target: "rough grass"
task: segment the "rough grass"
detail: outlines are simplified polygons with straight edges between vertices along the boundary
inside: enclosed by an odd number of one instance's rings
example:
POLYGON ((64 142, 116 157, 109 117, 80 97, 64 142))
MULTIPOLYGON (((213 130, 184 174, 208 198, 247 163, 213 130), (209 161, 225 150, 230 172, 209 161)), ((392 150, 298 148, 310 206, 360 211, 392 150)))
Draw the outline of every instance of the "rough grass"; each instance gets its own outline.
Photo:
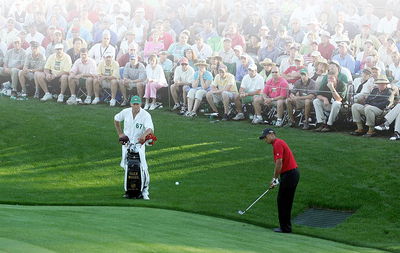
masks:
MULTIPOLYGON (((244 208, 265 190, 273 172, 272 147, 256 139, 264 126, 252 126, 246 122, 230 122, 210 123, 207 118, 187 119, 166 111, 152 112, 158 143, 148 148, 147 155, 151 176, 151 202, 122 200, 123 172, 119 166, 120 150, 113 124, 113 116, 121 109, 104 106, 69 106, 52 103, 41 103, 37 101, 13 101, 0 97, 0 204, 78 205, 147 206, 179 210, 238 220, 270 228, 277 226, 276 191, 270 193, 244 216, 237 216, 237 210, 244 208), (180 182, 179 186, 174 185, 176 181, 180 182)), ((370 139, 353 137, 343 133, 320 134, 296 129, 278 129, 278 136, 286 140, 295 154, 301 173, 301 178, 296 195, 293 214, 297 214, 309 207, 320 207, 349 210, 354 210, 355 214, 335 228, 323 229, 294 226, 294 232, 356 245, 380 248, 400 252, 400 231, 398 224, 400 205, 398 196, 400 176, 398 158, 399 144, 379 138, 370 139)))

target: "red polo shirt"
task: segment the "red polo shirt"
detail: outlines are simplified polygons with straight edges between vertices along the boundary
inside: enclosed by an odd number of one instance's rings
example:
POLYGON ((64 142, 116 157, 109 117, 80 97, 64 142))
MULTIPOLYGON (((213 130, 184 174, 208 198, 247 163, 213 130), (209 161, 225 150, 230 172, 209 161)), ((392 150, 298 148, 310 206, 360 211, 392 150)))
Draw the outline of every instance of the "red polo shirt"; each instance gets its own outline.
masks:
POLYGON ((297 168, 297 164, 293 155, 289 147, 286 143, 286 142, 280 139, 276 138, 272 144, 273 145, 273 149, 274 161, 278 159, 282 159, 282 168, 280 174, 282 174, 290 170, 295 169, 297 168))
POLYGON ((277 81, 274 80, 274 78, 269 79, 265 84, 263 92, 265 94, 270 98, 273 98, 281 96, 286 98, 287 97, 288 89, 288 83, 283 77, 279 77, 277 81))

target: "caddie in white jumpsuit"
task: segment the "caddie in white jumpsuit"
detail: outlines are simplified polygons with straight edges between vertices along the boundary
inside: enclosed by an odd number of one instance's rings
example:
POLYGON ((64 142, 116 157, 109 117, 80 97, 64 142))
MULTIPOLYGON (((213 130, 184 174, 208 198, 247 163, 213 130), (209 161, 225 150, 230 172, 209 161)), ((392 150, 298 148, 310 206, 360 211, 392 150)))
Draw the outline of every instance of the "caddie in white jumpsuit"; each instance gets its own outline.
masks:
MULTIPOLYGON (((114 120, 114 124, 118 134, 119 138, 126 136, 128 137, 131 143, 144 143, 146 136, 154 131, 154 128, 151 116, 148 112, 141 108, 141 99, 137 96, 133 96, 130 102, 132 108, 127 108, 115 115, 114 120), (122 133, 120 122, 124 121, 124 129, 122 133)), ((150 179, 148 171, 148 168, 145 156, 145 146, 144 144, 139 147, 139 153, 141 164, 145 177, 143 181, 144 186, 142 191, 143 199, 149 200, 149 185, 150 179)), ((125 169, 125 175, 127 172, 127 166, 126 155, 127 149, 126 145, 122 145, 122 159, 120 165, 122 167, 125 169)), ((125 181, 125 191, 127 190, 125 181)))

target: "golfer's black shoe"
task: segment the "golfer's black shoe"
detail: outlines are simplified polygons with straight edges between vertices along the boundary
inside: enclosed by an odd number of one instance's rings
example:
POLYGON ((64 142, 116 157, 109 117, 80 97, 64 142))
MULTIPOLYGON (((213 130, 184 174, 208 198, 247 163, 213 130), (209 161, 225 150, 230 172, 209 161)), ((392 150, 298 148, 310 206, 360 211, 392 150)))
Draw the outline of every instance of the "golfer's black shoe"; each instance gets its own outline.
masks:
POLYGON ((280 228, 274 228, 273 231, 279 233, 291 233, 291 231, 284 231, 280 228))

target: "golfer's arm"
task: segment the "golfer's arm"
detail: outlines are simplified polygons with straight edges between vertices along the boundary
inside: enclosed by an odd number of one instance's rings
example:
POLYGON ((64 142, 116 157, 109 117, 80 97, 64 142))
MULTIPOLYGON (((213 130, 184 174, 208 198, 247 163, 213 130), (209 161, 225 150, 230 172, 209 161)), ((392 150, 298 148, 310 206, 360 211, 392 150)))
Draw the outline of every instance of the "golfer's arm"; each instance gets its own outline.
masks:
POLYGON ((122 135, 124 135, 122 131, 120 122, 115 120, 114 121, 114 125, 119 137, 122 135))
POLYGON ((279 178, 280 172, 281 172, 282 164, 282 159, 277 159, 275 162, 274 177, 275 178, 279 178))

